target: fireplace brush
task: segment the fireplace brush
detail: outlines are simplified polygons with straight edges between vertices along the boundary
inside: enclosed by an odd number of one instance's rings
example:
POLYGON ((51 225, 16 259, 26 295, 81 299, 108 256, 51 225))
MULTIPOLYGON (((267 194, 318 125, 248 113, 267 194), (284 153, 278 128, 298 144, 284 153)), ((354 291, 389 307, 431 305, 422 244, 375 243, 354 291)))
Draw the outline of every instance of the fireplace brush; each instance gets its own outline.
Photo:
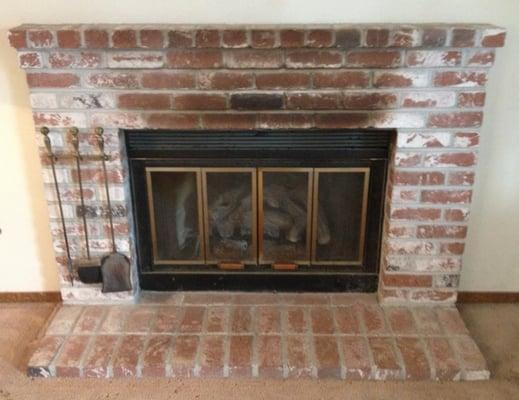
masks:
POLYGON ((96 128, 95 135, 101 155, 104 181, 108 210, 107 211, 109 220, 112 248, 112 252, 108 255, 102 258, 101 263, 101 271, 103 284, 102 293, 114 292, 118 292, 131 290, 130 265, 128 258, 124 255, 118 252, 115 240, 111 201, 108 183, 108 176, 106 166, 106 160, 110 158, 105 152, 104 145, 103 128, 96 128))
POLYGON ((51 167, 55 189, 56 194, 58 202, 58 206, 65 245, 67 260, 67 268, 69 273, 70 279, 72 286, 74 283, 74 279, 72 261, 70 253, 70 249, 66 227, 65 219, 59 185, 56 173, 55 164, 57 158, 53 151, 51 141, 48 135, 50 131, 47 127, 42 127, 40 131, 44 138, 44 144, 46 148, 51 167))

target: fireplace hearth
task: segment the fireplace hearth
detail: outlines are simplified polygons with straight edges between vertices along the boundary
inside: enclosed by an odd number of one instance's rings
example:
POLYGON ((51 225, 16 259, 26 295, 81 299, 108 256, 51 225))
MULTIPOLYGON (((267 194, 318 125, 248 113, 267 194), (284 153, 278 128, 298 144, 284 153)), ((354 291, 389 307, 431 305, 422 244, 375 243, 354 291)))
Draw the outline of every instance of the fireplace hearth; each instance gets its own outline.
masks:
POLYGON ((124 132, 130 171, 141 287, 154 290, 183 289, 231 289, 301 291, 376 291, 382 227, 383 203, 390 143, 394 135, 393 131, 303 130, 242 132, 210 131, 195 132, 175 131, 130 131, 124 132))

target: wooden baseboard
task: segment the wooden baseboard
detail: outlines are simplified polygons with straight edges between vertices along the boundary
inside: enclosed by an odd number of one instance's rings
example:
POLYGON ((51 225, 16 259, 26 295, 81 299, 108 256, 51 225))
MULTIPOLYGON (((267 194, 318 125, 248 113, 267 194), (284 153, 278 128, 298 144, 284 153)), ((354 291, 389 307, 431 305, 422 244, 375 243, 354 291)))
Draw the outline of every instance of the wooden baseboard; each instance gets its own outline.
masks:
POLYGON ((457 298, 457 303, 515 303, 519 302, 519 292, 459 292, 457 298))
POLYGON ((51 302, 56 303, 62 301, 61 294, 60 292, 0 292, 0 303, 26 302, 51 302))

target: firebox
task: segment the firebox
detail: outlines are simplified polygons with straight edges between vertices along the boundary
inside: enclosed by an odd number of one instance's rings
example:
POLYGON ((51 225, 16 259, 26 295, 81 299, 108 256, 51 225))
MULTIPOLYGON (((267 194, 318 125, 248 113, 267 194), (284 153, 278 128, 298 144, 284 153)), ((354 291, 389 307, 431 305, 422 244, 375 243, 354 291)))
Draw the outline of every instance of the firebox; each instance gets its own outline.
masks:
POLYGON ((219 290, 348 291, 376 291, 388 155, 393 132, 389 130, 313 130, 224 132, 220 131, 170 131, 130 130, 124 132, 130 172, 137 257, 141 288, 151 290, 219 290))

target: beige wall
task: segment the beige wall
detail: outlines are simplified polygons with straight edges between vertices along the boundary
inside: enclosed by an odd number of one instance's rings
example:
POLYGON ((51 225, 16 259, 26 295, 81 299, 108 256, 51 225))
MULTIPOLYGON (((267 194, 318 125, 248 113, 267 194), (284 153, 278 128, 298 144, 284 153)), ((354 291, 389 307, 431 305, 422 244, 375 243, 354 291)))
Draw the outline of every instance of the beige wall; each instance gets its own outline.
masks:
POLYGON ((17 68, 15 51, 9 48, 6 37, 8 28, 24 23, 90 23, 101 22, 124 23, 312 23, 354 22, 488 22, 506 27, 509 31, 505 49, 499 50, 496 65, 491 73, 478 174, 461 286, 463 290, 498 290, 519 291, 519 180, 519 85, 519 0, 513 0, 209 0, 90 0, 86 1, 76 0, 0 0, 0 229, 0 291, 25 291, 54 290, 58 288, 39 165, 36 152, 28 94, 22 71, 17 68))

